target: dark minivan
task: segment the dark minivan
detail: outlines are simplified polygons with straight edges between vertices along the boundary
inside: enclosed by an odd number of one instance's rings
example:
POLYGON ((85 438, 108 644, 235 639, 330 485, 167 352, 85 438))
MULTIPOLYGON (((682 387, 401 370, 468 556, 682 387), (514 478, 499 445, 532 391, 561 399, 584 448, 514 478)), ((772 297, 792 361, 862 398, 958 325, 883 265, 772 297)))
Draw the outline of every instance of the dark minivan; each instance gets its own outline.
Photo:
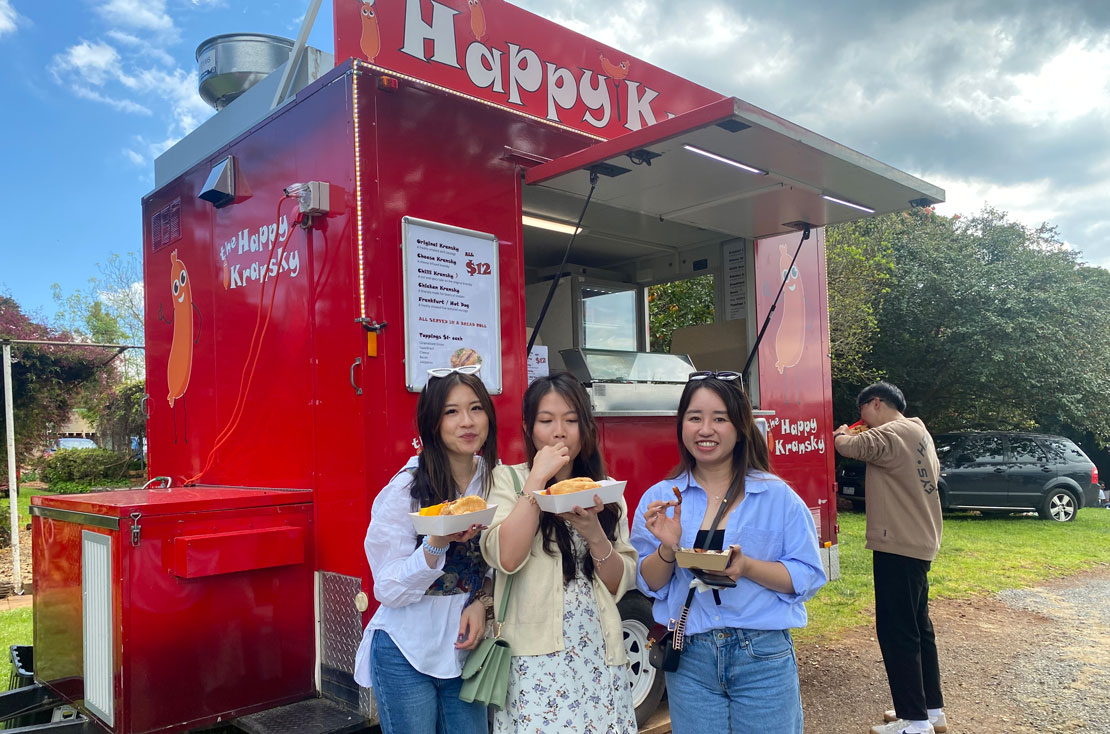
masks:
MULTIPOLYGON (((1077 445, 1065 437, 1030 433, 996 432, 945 433, 935 437, 936 450, 941 463, 940 498, 944 510, 973 509, 988 512, 1009 512, 1035 510, 1045 519, 1062 522, 1072 521, 1080 508, 1098 505, 1098 473, 1094 464, 1077 445)), ((858 505, 864 497, 863 464, 845 462, 838 473, 839 494, 858 505)))

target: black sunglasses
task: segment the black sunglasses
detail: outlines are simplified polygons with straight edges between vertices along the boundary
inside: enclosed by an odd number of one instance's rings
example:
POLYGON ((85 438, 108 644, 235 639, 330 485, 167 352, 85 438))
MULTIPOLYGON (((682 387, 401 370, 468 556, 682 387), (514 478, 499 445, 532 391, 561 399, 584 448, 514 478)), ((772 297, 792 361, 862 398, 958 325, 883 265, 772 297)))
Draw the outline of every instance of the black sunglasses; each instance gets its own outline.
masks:
POLYGON ((742 373, 734 371, 698 371, 689 373, 688 381, 702 380, 712 378, 724 381, 734 381, 742 378, 742 373))

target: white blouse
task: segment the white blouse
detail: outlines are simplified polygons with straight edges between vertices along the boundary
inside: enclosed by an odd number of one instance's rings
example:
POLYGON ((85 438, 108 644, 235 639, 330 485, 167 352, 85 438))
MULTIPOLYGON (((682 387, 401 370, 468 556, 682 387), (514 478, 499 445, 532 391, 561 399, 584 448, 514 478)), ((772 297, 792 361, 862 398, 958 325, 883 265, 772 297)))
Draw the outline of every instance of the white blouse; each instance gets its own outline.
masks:
MULTIPOLYGON (((417 536, 408 513, 412 511, 410 489, 413 476, 405 469, 416 468, 418 460, 415 456, 410 458, 403 469, 383 488, 374 501, 364 546, 373 579, 373 593, 380 605, 368 624, 356 654, 354 676, 359 685, 369 688, 371 684, 370 648, 375 630, 385 630, 413 668, 424 674, 441 679, 458 677, 469 651, 456 649, 462 611, 471 595, 465 593, 450 595, 425 595, 426 590, 442 575, 446 556, 436 557, 436 568, 428 568, 424 550, 417 545, 417 536)), ((478 456, 478 468, 464 494, 482 494, 482 459, 478 456)))

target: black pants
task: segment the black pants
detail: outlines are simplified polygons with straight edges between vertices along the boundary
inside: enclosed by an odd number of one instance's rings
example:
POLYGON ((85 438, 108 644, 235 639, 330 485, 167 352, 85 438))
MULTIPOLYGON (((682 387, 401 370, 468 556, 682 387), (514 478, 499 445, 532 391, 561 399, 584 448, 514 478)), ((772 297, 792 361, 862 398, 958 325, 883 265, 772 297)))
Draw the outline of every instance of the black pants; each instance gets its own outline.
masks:
POLYGON ((926 720, 928 708, 941 708, 943 704, 940 683, 939 665, 934 631, 928 612, 928 574, 931 562, 893 554, 875 551, 873 555, 873 571, 876 605, 876 631, 897 716, 902 719, 926 720))

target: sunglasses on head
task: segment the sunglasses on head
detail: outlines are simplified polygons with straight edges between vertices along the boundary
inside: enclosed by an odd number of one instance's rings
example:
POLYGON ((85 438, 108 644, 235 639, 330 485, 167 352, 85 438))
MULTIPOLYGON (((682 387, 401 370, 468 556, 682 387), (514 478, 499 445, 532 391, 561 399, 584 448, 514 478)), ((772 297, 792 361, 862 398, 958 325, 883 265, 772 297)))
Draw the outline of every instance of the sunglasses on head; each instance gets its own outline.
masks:
POLYGON ((688 377, 688 381, 702 380, 712 378, 724 381, 732 381, 741 379, 742 373, 734 371, 710 371, 699 371, 690 373, 688 377))
POLYGON ((442 378, 454 373, 465 374, 470 375, 479 373, 481 365, 476 364, 454 367, 446 367, 432 368, 427 370, 427 374, 431 377, 442 378))

